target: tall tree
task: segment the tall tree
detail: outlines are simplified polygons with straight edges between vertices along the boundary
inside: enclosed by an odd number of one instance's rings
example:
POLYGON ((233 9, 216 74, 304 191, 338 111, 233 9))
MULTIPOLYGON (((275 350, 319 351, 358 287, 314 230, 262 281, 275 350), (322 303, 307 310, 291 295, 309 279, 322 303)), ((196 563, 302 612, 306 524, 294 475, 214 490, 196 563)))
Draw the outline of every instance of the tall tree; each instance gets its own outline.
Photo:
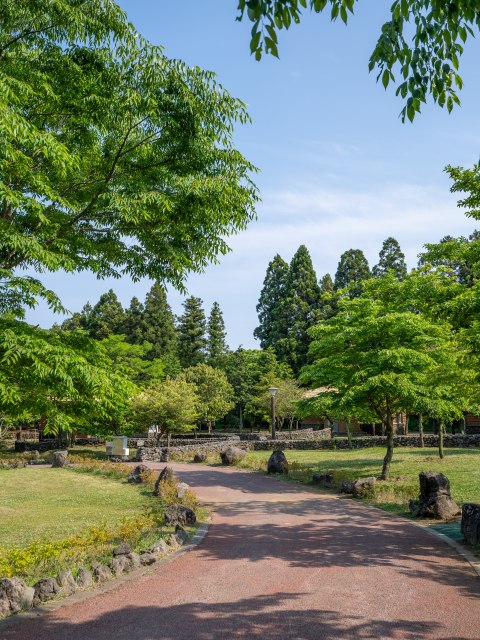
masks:
POLYGON ((208 336, 207 341, 207 348, 208 364, 211 366, 217 366, 222 356, 226 354, 228 350, 228 346, 226 343, 226 337, 225 326, 222 312, 218 303, 214 301, 207 324, 207 332, 208 336))
POLYGON ((358 249, 350 249, 342 254, 335 277, 335 289, 338 290, 350 286, 349 297, 351 298, 360 297, 362 290, 361 281, 371 278, 371 272, 367 261, 362 251, 358 249))
POLYGON ((254 394, 253 385, 253 373, 249 356, 243 348, 239 347, 237 351, 228 353, 222 360, 221 364, 221 368, 225 371, 227 378, 233 389, 233 401, 239 417, 239 428, 241 433, 243 428, 243 414, 246 404, 250 401, 254 394))
POLYGON ((288 265, 278 253, 269 264, 267 270, 259 300, 256 308, 258 315, 259 325, 254 331, 254 338, 260 340, 261 349, 274 345, 278 338, 278 325, 280 309, 280 303, 284 299, 286 288, 286 280, 288 272, 288 265))
POLYGON ((131 344, 141 344, 143 340, 141 325, 143 320, 144 308, 143 304, 134 296, 131 300, 129 308, 125 310, 124 317, 121 328, 121 332, 125 337, 126 341, 131 344))
POLYGON ((393 452, 393 416, 407 407, 413 412, 422 412, 444 419, 462 418, 464 411, 475 410, 475 405, 470 398, 472 375, 470 370, 465 367, 453 333, 447 323, 435 323, 421 314, 404 311, 388 312, 385 306, 369 297, 350 300, 346 298, 339 303, 343 310, 333 318, 316 326, 312 332, 314 339, 311 348, 315 363, 304 370, 301 380, 316 388, 325 387, 327 391, 301 403, 306 415, 315 415, 317 406, 319 415, 325 415, 325 408, 338 418, 356 416, 385 423, 387 432, 387 451, 384 459, 382 479, 388 479, 393 452))
POLYGON ((389 269, 393 270, 398 281, 401 281, 406 277, 408 272, 405 260, 405 256, 401 250, 398 241, 392 237, 388 237, 383 243, 382 249, 379 253, 379 263, 372 268, 372 276, 375 278, 379 278, 386 274, 389 269))
POLYGON ((285 337, 279 339, 275 349, 280 358, 290 365, 296 375, 301 368, 307 361, 307 357, 310 341, 310 337, 308 331, 320 318, 319 304, 320 300, 320 289, 308 250, 305 246, 301 245, 292 259, 287 276, 285 288, 285 298, 281 301, 279 314, 286 326, 287 332, 285 337))
POLYGON ((185 369, 180 377, 190 383, 195 385, 197 399, 196 404, 199 421, 207 424, 210 433, 212 424, 218 419, 224 416, 234 407, 233 398, 233 389, 229 382, 225 373, 223 370, 215 368, 203 363, 200 363, 195 366, 185 369))
POLYGON ((112 334, 119 333, 124 319, 124 314, 122 306, 113 290, 111 289, 101 296, 99 301, 93 308, 87 319, 86 327, 91 337, 97 340, 102 340, 112 334))
MULTIPOLYGON (((396 0, 391 6, 391 19, 382 25, 379 39, 370 59, 369 71, 376 69, 377 81, 381 78, 385 90, 390 81, 395 82, 394 68, 400 72, 395 74, 403 82, 396 91, 407 102, 401 112, 403 122, 407 116, 411 121, 429 94, 442 108, 446 103, 448 111, 452 110, 454 102, 460 104, 455 88, 462 89, 463 83, 457 72, 460 57, 464 49, 460 41, 465 42, 469 33, 473 36, 479 26, 476 6, 464 0, 454 0, 447 5, 444 0, 396 0), (409 26, 414 24, 413 32, 409 26)), ((256 60, 260 60, 264 51, 278 57, 278 46, 277 31, 300 23, 302 8, 307 8, 307 0, 240 0, 238 6, 240 14, 236 19, 241 21, 245 13, 254 24, 251 31, 250 52, 255 54, 256 60)), ((333 22, 339 17, 347 25, 348 11, 353 14, 354 2, 343 0, 310 0, 309 4, 312 11, 318 13, 328 7, 333 22)))
POLYGON ((320 298, 319 302, 320 316, 323 319, 327 319, 334 316, 338 312, 337 301, 335 294, 335 287, 331 277, 328 273, 319 280, 320 291, 320 298))
POLYGON ((174 379, 168 378, 162 382, 154 382, 132 399, 130 404, 134 419, 138 421, 142 426, 148 428, 153 425, 157 428, 157 440, 167 433, 167 446, 170 445, 171 434, 175 432, 187 432, 194 428, 198 418, 196 386, 180 378, 174 379))
POLYGON ((152 360, 156 358, 161 358, 166 355, 176 355, 178 345, 178 341, 174 318, 171 308, 168 303, 166 293, 163 287, 157 282, 152 286, 151 290, 147 293, 144 306, 144 311, 141 324, 141 330, 142 342, 146 340, 153 345, 147 357, 152 360))
POLYGON ((199 298, 191 296, 185 300, 182 304, 184 308, 184 314, 178 318, 178 326, 179 356, 182 367, 186 368, 205 362, 206 354, 205 350, 207 342, 205 335, 206 321, 204 311, 202 307, 203 301, 199 298))

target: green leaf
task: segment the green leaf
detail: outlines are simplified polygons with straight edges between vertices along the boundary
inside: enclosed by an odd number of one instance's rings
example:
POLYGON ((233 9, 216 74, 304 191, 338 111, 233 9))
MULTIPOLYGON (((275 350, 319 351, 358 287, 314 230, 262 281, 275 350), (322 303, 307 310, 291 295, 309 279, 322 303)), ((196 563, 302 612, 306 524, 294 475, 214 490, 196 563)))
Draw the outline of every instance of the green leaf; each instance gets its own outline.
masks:
POLYGON ((382 77, 382 83, 385 89, 386 89, 389 83, 390 78, 390 74, 388 70, 385 70, 382 77))

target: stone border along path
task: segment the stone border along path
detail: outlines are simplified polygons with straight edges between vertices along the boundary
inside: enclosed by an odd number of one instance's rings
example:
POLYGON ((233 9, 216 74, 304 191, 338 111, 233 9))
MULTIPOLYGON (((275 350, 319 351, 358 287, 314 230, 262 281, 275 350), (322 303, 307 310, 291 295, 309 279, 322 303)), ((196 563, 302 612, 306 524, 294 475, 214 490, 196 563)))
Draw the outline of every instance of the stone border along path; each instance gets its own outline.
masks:
MULTIPOLYGON (((213 522, 202 544, 176 560, 102 594, 2 630, 0 640, 218 640, 226 638, 248 640, 332 640, 478 640, 480 636, 480 580, 469 565, 436 533, 403 519, 336 494, 296 486, 270 478, 227 468, 170 463, 176 474, 196 492, 200 500, 214 509, 213 522)), ((163 463, 149 463, 150 468, 163 469, 163 463)))

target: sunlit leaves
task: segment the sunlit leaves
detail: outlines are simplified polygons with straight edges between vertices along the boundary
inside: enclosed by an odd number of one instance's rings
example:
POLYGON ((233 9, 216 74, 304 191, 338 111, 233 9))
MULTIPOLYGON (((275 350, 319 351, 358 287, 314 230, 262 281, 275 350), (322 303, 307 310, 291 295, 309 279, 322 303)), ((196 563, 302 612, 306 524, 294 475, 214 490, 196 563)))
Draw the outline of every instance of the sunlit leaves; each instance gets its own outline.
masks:
MULTIPOLYGON (((407 101, 400 114, 403 121, 407 118, 411 121, 420 112, 418 100, 424 101, 429 93, 441 107, 446 106, 449 113, 455 104, 460 104, 455 87, 462 89, 463 81, 458 75, 459 59, 464 50, 460 42, 465 43, 469 34, 474 35, 474 28, 478 27, 480 11, 479 0, 454 0, 450 2, 443 0, 396 0, 391 7, 391 19, 382 26, 381 33, 369 62, 369 71, 378 70, 377 81, 381 81, 386 89, 390 80, 394 82, 393 68, 399 65, 402 76, 407 82, 397 94, 407 101), (410 41, 405 34, 406 29, 410 31, 414 29, 410 41)), ((300 8, 307 8, 307 2, 298 0, 239 0, 240 16, 236 19, 241 21, 246 9, 250 20, 254 21, 255 43, 251 42, 251 49, 257 60, 261 59, 263 50, 278 57, 278 46, 270 30, 267 35, 277 46, 273 48, 266 46, 267 36, 264 30, 268 22, 272 30, 290 27, 292 18, 297 24, 300 20, 300 8)), ((331 20, 339 18, 347 25, 348 12, 353 13, 354 0, 310 0, 310 10, 320 14, 329 4, 331 20)))

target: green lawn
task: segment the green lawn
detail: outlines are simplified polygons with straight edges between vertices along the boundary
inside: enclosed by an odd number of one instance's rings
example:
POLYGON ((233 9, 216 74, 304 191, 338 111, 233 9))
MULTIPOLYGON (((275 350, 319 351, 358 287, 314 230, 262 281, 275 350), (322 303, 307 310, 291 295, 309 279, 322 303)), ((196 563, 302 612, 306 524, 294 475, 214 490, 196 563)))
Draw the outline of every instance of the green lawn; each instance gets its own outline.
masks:
POLYGON ((60 469, 27 467, 0 471, 0 548, 12 546, 22 547, 40 536, 47 535, 55 539, 67 537, 97 524, 102 520, 107 520, 112 526, 116 526, 123 516, 133 516, 141 513, 143 505, 154 499, 142 487, 129 485, 124 481, 109 479, 94 475, 74 473, 70 470, 60 469))
MULTIPOLYGON (((449 477, 452 496, 459 506, 466 502, 480 502, 480 449, 467 448, 463 449, 454 448, 445 450, 445 458, 440 461, 437 449, 404 448, 395 448, 391 467, 391 476, 404 476, 405 480, 386 482, 377 482, 377 495, 374 501, 383 507, 406 514, 409 497, 417 497, 419 490, 418 474, 423 471, 439 471, 449 477)), ((284 451, 291 468, 288 479, 310 485, 313 473, 321 473, 334 472, 337 479, 354 479, 371 476, 380 477, 385 449, 379 447, 370 449, 365 449, 322 451, 284 451)), ((271 454, 270 451, 250 452, 239 465, 259 470, 266 469, 266 462, 271 454)))

